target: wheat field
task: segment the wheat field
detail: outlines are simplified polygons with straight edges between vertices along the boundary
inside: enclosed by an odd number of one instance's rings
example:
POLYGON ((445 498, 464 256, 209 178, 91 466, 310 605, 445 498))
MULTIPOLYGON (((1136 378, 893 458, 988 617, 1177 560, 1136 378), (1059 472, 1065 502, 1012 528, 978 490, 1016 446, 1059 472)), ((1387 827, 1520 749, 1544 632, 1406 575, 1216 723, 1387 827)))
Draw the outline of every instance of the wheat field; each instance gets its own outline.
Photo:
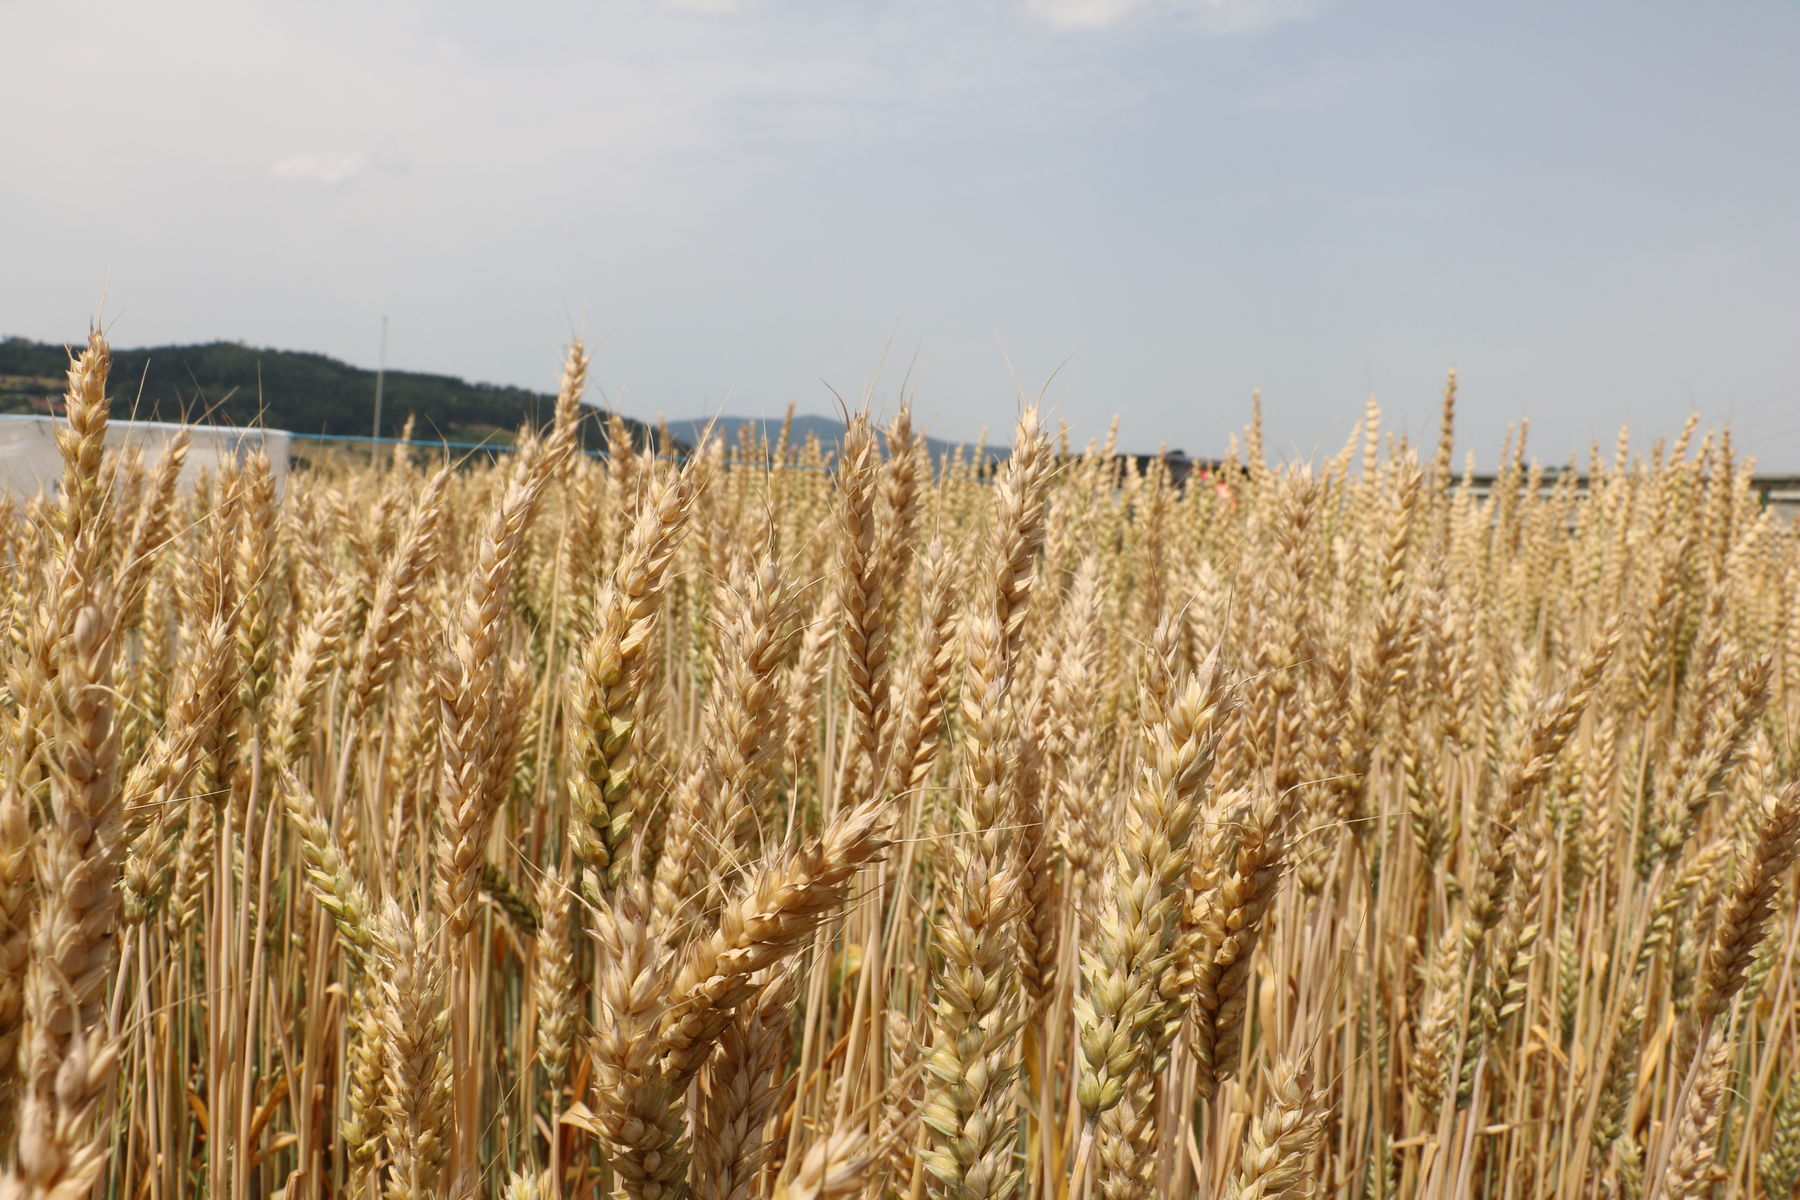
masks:
POLYGON ((321 461, 277 484, 254 455, 184 491, 180 442, 153 462, 106 451, 108 348, 97 333, 71 363, 60 487, 0 516, 8 579, 0 788, 0 1198, 193 1197, 1074 1200, 1081 1197, 1795 1197, 1800 1179, 1800 994, 1792 877, 1800 839, 1800 535, 1761 506, 1727 433, 1602 452, 1548 483, 1518 434, 1480 495, 1453 449, 1454 378, 1435 447, 1384 434, 1375 405, 1340 455, 1310 464, 1267 462, 1258 414, 1212 480, 1120 467, 1110 444, 1073 449, 1024 404, 1005 465, 932 464, 905 410, 879 426, 856 414, 840 449, 747 440, 663 457, 633 446, 615 419, 608 457, 577 453, 586 357, 570 349, 553 425, 522 431, 517 453, 464 462, 403 445, 385 462, 321 461))

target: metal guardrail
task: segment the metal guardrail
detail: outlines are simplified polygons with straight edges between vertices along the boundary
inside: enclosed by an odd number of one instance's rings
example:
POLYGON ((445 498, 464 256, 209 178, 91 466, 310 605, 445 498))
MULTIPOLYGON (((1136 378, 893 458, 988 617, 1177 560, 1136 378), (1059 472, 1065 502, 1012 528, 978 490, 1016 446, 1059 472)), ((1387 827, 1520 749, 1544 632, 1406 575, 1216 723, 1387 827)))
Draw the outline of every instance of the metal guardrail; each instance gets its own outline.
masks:
MULTIPOLYGON (((517 451, 519 447, 511 443, 413 439, 352 435, 289 433, 290 437, 304 441, 414 447, 425 450, 462 450, 478 452, 508 453, 517 451)), ((639 457, 648 457, 657 461, 674 462, 685 461, 682 455, 640 453, 639 457)), ((728 465, 767 465, 767 459, 725 459, 728 465)), ((828 468, 802 463, 784 463, 784 469, 807 470, 824 470, 828 468)), ((610 450, 584 450, 580 452, 591 458, 610 460, 610 450)))

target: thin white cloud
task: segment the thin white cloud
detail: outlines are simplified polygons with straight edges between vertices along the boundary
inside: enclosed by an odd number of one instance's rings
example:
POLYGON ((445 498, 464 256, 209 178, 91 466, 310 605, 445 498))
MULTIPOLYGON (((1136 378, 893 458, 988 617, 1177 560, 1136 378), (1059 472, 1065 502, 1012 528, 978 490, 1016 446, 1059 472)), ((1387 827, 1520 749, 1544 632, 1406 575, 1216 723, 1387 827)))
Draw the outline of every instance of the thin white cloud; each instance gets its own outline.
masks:
POLYGON ((1033 15, 1059 28, 1074 29, 1102 28, 1116 23, 1147 7, 1145 0, 1027 0, 1026 9, 1033 15))
POLYGON ((667 7, 707 13, 735 13, 743 8, 742 0, 661 0, 667 7))
POLYGON ((371 156, 363 151, 348 153, 298 154, 281 159, 270 167, 269 174, 278 180, 325 186, 342 184, 366 172, 371 164, 371 156))
POLYGON ((1206 27, 1220 32, 1235 31, 1277 23, 1302 14, 1307 7, 1303 0, 1025 0, 1025 11, 1055 28, 1067 30, 1088 30, 1109 28, 1135 18, 1162 15, 1195 18, 1206 27))

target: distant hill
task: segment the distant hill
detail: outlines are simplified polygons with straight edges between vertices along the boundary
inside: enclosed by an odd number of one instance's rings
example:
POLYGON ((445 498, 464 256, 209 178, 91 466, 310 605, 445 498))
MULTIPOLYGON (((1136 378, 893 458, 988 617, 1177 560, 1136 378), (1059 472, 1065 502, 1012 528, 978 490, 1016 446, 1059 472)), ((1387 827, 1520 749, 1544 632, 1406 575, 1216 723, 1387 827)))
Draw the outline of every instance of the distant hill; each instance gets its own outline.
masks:
MULTIPOLYGON (((759 432, 772 445, 778 440, 783 423, 782 418, 754 418, 722 416, 715 419, 705 418, 665 422, 671 437, 690 445, 696 444, 710 423, 715 437, 723 437, 729 445, 735 445, 745 426, 759 432)), ((840 419, 816 415, 795 415, 790 436, 793 445, 803 445, 810 436, 817 436, 822 446, 829 452, 835 451, 841 442, 846 426, 840 419)), ((972 444, 952 442, 926 437, 926 449, 934 464, 940 464, 959 450, 972 454, 978 449, 972 444)), ((1009 452, 1006 446, 989 445, 981 448, 989 461, 1004 460, 1009 452)))
MULTIPOLYGON (((114 350, 110 386, 117 415, 133 409, 139 419, 200 422, 241 426, 259 425, 301 433, 362 437, 370 435, 375 373, 316 353, 248 347, 234 343, 214 343, 114 350)), ((416 415, 416 437, 421 439, 510 444, 520 424, 548 421, 555 397, 526 389, 466 381, 452 376, 389 370, 384 381, 382 436, 398 436, 410 414, 416 415)), ((49 412, 60 408, 68 361, 64 347, 15 337, 0 341, 0 412, 49 412)), ((588 422, 583 437, 590 448, 605 442, 596 422, 588 422)), ((654 433, 640 422, 630 421, 639 442, 654 433)))

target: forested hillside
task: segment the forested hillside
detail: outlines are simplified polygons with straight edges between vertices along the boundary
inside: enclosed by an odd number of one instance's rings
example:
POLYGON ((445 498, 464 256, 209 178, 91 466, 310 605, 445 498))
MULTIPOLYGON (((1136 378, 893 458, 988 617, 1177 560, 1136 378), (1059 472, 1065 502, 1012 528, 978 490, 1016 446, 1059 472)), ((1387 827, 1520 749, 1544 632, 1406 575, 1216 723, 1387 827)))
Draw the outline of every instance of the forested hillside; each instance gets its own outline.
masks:
MULTIPOLYGON (((316 353, 250 347, 228 342, 113 351, 112 385, 118 413, 145 419, 264 426, 302 433, 367 436, 371 433, 375 373, 316 353)), ((386 372, 381 435, 397 436, 410 414, 416 417, 416 436, 436 440, 511 443, 520 424, 548 421, 555 397, 520 388, 467 381, 451 376, 405 371, 386 372)), ((67 353, 62 346, 13 337, 0 341, 0 412, 51 412, 66 387, 67 353)), ((600 446, 605 438, 594 421, 584 435, 589 446, 600 446)), ((628 422, 640 443, 649 431, 639 422, 628 422)))

